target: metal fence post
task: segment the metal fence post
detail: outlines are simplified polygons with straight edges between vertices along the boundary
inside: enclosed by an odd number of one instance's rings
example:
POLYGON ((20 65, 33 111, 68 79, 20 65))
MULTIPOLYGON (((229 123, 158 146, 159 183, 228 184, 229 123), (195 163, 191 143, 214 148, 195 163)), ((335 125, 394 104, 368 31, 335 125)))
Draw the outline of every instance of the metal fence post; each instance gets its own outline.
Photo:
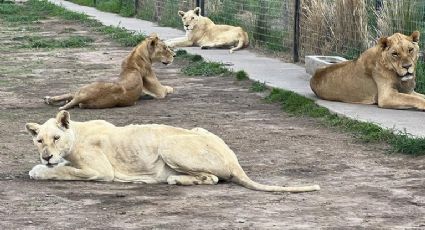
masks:
POLYGON ((299 62, 299 56, 300 38, 300 17, 301 11, 301 0, 295 0, 295 4, 294 19, 294 25, 293 52, 293 61, 295 62, 299 62))
POLYGON ((196 7, 200 7, 201 9, 201 15, 204 16, 205 16, 204 7, 205 9, 204 4, 204 0, 196 0, 196 7))

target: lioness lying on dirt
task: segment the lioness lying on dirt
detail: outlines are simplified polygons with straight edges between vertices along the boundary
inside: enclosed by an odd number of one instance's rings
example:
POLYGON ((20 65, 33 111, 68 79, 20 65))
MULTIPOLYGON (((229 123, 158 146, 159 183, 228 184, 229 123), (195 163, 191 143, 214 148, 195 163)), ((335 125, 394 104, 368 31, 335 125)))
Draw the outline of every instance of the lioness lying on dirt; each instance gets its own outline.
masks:
POLYGON ((96 120, 84 122, 71 121, 68 111, 60 111, 55 118, 51 118, 41 125, 34 123, 26 123, 26 129, 33 137, 33 141, 39 151, 42 164, 37 165, 29 172, 30 178, 41 180, 49 179, 54 180, 85 180, 154 183, 162 183, 186 185, 203 184, 217 184, 219 179, 232 181, 250 189, 265 191, 300 192, 314 191, 320 189, 318 185, 299 187, 286 187, 262 185, 251 180, 245 173, 239 164, 234 152, 217 136, 202 128, 196 128, 189 130, 163 125, 131 125, 123 127, 117 127, 112 124, 102 120, 96 120))
POLYGON ((249 42, 248 34, 240 27, 225 25, 216 25, 213 21, 206 17, 201 16, 201 9, 197 6, 194 10, 190 10, 186 12, 180 11, 178 13, 182 19, 186 35, 185 37, 172 39, 166 41, 167 45, 172 48, 176 47, 199 46, 203 49, 213 48, 232 47, 229 51, 231 54, 232 52, 248 46, 249 42))
POLYGON ((52 97, 46 96, 44 99, 45 103, 50 104, 65 101, 70 101, 66 104, 58 109, 63 110, 68 109, 78 105, 81 108, 96 109, 120 106, 129 106, 134 105, 142 94, 147 94, 155 98, 163 98, 169 93, 173 93, 173 88, 167 86, 163 86, 158 80, 152 68, 152 62, 161 62, 164 64, 168 64, 172 62, 175 55, 156 34, 153 34, 135 47, 122 63, 122 69, 120 75, 119 80, 115 82, 96 82, 82 87, 75 93, 71 93, 52 97))
POLYGON ((414 91, 416 83, 416 73, 415 69, 418 58, 419 47, 418 44, 420 33, 416 31, 409 36, 398 33, 393 34, 392 36, 380 38, 376 46, 369 49, 362 53, 358 59, 331 65, 324 68, 318 69, 310 81, 310 85, 315 94, 322 99, 354 103, 371 104, 377 104, 381 108, 404 109, 415 108, 421 110, 425 110, 425 96, 414 91))

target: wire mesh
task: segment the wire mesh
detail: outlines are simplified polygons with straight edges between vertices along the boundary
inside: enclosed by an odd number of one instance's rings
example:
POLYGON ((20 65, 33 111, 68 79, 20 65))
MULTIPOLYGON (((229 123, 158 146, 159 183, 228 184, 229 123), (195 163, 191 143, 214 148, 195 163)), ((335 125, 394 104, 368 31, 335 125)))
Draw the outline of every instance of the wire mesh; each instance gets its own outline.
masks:
MULTIPOLYGON (((216 24, 227 24, 242 27, 248 32, 251 46, 268 52, 272 52, 285 57, 291 57, 294 53, 294 44, 300 48, 299 53, 301 60, 307 55, 339 55, 350 59, 356 57, 366 49, 374 45, 379 37, 388 36, 396 32, 409 34, 416 30, 421 31, 425 26, 425 1, 421 0, 203 0, 205 8, 204 15, 210 17, 216 24), (300 30, 299 43, 295 42, 294 31, 295 20, 299 20, 300 30), (295 1, 301 1, 300 18, 295 18, 295 1)), ((196 0, 70 0, 78 3, 93 5, 102 10, 119 13, 124 16, 134 15, 139 18, 157 22, 161 25, 182 28, 182 24, 177 12, 181 10, 185 11, 196 8, 196 0)), ((421 47, 425 44, 422 38, 421 47)))
POLYGON ((418 0, 303 0, 302 6, 301 29, 301 55, 338 55, 351 59, 356 57, 362 52, 375 44, 379 37, 388 36, 396 32, 403 33, 409 35, 415 30, 419 30, 424 27, 424 1, 418 0))

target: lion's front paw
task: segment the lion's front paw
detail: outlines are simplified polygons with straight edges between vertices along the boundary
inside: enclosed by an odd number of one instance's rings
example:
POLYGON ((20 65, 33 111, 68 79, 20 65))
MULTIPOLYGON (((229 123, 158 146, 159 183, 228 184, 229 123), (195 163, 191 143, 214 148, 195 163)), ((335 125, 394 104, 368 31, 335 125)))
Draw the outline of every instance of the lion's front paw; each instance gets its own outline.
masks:
POLYGON ((43 98, 44 102, 45 103, 49 105, 52 104, 51 99, 51 97, 50 96, 46 96, 43 98))
POLYGON ((165 86, 167 93, 169 94, 174 92, 174 89, 173 88, 169 86, 165 86))
POLYGON ((45 178, 44 176, 46 173, 48 169, 48 167, 44 165, 39 164, 39 165, 34 166, 30 172, 29 170, 29 175, 31 179, 40 180, 45 178))

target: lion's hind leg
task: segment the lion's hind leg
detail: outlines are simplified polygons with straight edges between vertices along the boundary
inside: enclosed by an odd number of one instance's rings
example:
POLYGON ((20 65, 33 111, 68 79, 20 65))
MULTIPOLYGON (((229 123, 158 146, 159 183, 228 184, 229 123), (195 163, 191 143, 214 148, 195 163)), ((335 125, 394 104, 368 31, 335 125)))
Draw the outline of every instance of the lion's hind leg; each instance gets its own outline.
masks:
POLYGON ((217 176, 210 174, 202 173, 198 175, 170 175, 167 179, 167 183, 169 184, 184 185, 212 185, 217 184, 219 180, 217 176))
POLYGON ((45 96, 44 99, 43 99, 46 104, 52 104, 63 101, 68 101, 73 99, 74 95, 75 94, 69 93, 67 94, 66 94, 55 96, 49 97, 51 96, 45 96))

